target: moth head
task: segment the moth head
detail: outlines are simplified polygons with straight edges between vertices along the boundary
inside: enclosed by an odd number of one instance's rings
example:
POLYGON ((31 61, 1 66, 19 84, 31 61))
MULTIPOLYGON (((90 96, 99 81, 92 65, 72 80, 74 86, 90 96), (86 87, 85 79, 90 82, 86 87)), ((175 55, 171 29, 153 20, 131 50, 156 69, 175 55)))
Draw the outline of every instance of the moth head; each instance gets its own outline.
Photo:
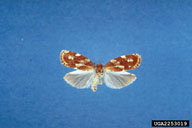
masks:
POLYGON ((96 70, 96 73, 102 73, 103 75, 104 71, 104 68, 102 64, 103 63, 97 63, 96 68, 95 66, 96 70))

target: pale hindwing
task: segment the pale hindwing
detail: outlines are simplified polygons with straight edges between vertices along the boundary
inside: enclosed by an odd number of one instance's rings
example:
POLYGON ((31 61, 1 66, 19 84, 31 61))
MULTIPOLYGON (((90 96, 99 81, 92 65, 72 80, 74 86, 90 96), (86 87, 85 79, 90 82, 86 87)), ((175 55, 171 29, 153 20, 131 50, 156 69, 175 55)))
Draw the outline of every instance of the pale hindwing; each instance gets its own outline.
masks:
POLYGON ((130 73, 124 71, 122 72, 115 72, 105 71, 104 77, 104 81, 107 86, 114 89, 119 89, 121 88, 129 85, 136 80, 136 76, 134 74, 130 74, 130 73))
POLYGON ((68 83, 74 87, 79 88, 86 88, 90 87, 91 84, 95 76, 95 74, 93 70, 89 71, 85 71, 78 70, 71 72, 70 72, 66 74, 64 78, 66 81, 68 83))

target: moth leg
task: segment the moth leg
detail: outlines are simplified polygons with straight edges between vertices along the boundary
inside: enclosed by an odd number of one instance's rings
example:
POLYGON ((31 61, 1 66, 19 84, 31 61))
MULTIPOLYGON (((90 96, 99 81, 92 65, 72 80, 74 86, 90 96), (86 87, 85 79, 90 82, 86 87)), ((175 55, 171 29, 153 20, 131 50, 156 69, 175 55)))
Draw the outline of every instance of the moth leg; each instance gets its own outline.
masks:
POLYGON ((96 92, 97 88, 97 86, 92 86, 92 91, 95 92, 96 92))
POLYGON ((103 84, 103 80, 101 80, 101 82, 100 80, 98 84, 101 85, 103 84))

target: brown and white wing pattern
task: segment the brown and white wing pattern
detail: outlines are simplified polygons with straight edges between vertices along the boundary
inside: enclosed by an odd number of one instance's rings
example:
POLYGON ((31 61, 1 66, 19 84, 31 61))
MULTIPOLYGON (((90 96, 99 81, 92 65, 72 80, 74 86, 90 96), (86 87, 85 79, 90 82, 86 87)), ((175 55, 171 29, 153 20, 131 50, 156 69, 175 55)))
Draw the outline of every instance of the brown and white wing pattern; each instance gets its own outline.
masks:
POLYGON ((126 55, 115 58, 108 62, 105 66, 104 81, 107 86, 114 89, 119 89, 121 88, 129 85, 136 80, 136 76, 133 74, 126 72, 126 70, 136 69, 140 64, 141 62, 141 58, 139 54, 132 54, 130 55, 126 55))
POLYGON ((70 51, 66 50, 62 50, 60 54, 60 59, 62 63, 64 66, 76 69, 78 69, 78 70, 71 72, 67 73, 64 78, 66 82, 73 86, 73 87, 80 88, 86 88, 90 87, 91 84, 95 76, 94 64, 86 57, 77 53, 70 51))
POLYGON ((89 71, 94 69, 94 64, 86 57, 77 53, 70 51, 66 50, 62 50, 60 54, 60 59, 62 63, 64 66, 80 70, 85 71, 89 71))
POLYGON ((66 74, 64 78, 66 82, 73 86, 74 87, 81 89, 85 88, 89 88, 92 83, 93 79, 95 78, 95 74, 94 70, 89 71, 85 71, 77 70, 76 71, 70 72, 66 74))
MULTIPOLYGON (((67 73, 64 78, 66 82, 73 86, 73 87, 80 88, 88 88, 93 83, 95 78, 96 78, 101 75, 96 71, 95 72, 95 67, 93 63, 86 57, 77 53, 70 51, 66 50, 62 50, 60 54, 60 59, 63 65, 67 67, 73 68, 78 70, 71 72, 67 73)), ((108 87, 115 89, 119 89, 126 86, 130 85, 136 78, 136 76, 127 72, 124 71, 128 70, 135 69, 139 66, 141 62, 141 58, 139 54, 132 54, 130 55, 126 55, 115 58, 108 62, 102 69, 103 72, 104 70, 104 81, 108 87)), ((102 79, 103 76, 100 78, 98 79, 102 79)))
POLYGON ((136 80, 136 76, 134 74, 130 74, 130 73, 124 71, 120 72, 115 72, 105 71, 104 80, 105 84, 110 88, 117 89, 121 89, 121 88, 129 85, 136 80))
POLYGON ((138 54, 130 54, 132 55, 127 55, 121 56, 111 60, 112 61, 110 61, 105 65, 105 69, 111 72, 118 72, 128 70, 135 69, 140 65, 141 61, 141 56, 138 54))

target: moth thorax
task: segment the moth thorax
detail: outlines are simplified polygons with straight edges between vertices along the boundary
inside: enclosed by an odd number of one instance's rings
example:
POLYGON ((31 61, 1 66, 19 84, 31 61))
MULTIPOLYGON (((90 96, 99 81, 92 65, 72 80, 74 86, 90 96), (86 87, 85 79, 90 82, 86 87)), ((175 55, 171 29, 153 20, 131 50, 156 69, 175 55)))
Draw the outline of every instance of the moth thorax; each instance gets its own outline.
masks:
POLYGON ((96 68, 95 66, 96 75, 101 78, 102 77, 103 77, 104 72, 104 68, 102 64, 101 63, 97 63, 96 68))

